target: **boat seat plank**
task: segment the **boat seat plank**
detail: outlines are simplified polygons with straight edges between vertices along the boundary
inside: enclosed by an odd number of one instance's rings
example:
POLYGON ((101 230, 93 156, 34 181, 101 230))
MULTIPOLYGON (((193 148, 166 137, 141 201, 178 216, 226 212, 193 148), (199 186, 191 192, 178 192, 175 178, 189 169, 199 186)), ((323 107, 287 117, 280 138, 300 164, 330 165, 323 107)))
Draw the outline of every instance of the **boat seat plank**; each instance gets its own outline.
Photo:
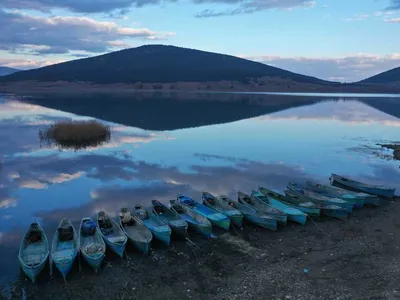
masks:
POLYGON ((23 255, 23 259, 26 265, 36 265, 41 263, 45 258, 47 253, 44 243, 32 243, 27 246, 24 251, 23 255))

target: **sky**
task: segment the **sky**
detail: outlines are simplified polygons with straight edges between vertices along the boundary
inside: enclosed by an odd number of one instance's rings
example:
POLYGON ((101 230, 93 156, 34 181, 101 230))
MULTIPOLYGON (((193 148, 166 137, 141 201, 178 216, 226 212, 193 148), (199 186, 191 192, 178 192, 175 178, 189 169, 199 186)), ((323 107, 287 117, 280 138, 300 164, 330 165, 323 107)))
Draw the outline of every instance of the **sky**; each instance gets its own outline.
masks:
POLYGON ((28 69, 80 58, 93 56, 121 49, 150 44, 166 44, 233 55, 257 61, 292 71, 329 80, 348 82, 357 81, 387 70, 400 66, 400 0, 189 0, 0 0, 0 66, 28 69))

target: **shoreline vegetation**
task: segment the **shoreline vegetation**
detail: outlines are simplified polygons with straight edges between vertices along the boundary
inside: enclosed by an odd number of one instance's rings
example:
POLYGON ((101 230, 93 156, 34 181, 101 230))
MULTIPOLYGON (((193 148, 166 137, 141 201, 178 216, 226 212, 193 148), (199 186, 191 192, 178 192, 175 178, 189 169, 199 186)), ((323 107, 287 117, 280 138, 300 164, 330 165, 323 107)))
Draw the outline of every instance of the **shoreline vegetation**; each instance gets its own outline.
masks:
POLYGON ((195 82, 155 83, 123 83, 99 84, 87 82, 49 81, 17 81, 2 83, 0 81, 0 93, 9 93, 28 96, 32 95, 49 94, 77 94, 98 92, 105 93, 123 93, 155 91, 166 92, 197 92, 256 92, 313 93, 390 93, 396 94, 400 92, 400 86, 393 86, 373 84, 346 84, 326 85, 315 83, 303 83, 281 78, 267 78, 255 79, 252 83, 245 83, 236 81, 195 82))
POLYGON ((110 127, 97 121, 91 120, 89 121, 60 121, 43 130, 39 130, 39 140, 51 145, 54 144, 63 148, 75 150, 98 146, 110 140, 111 136, 111 132, 110 127))

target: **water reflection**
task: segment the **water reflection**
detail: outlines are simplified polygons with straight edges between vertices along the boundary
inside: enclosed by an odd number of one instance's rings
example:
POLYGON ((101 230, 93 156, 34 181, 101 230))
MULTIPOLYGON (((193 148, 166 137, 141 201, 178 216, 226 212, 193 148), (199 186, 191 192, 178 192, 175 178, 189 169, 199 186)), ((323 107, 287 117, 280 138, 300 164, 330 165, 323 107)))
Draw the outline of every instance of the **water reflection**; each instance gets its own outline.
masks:
MULTIPOLYGON (((21 237, 33 218, 41 219, 50 239, 60 219, 67 216, 76 223, 84 216, 89 216, 101 209, 112 214, 122 207, 157 199, 165 202, 182 192, 198 199, 203 189, 215 194, 235 195, 237 190, 247 191, 261 184, 281 192, 288 182, 310 179, 326 182, 331 172, 348 175, 363 181, 400 188, 400 176, 397 162, 374 155, 378 143, 398 141, 398 121, 394 108, 391 114, 375 109, 372 104, 353 100, 336 100, 321 98, 269 98, 264 95, 249 96, 223 95, 214 102, 216 96, 176 96, 170 107, 167 98, 147 98, 139 99, 113 98, 111 104, 107 104, 105 99, 97 99, 96 105, 71 99, 71 107, 67 106, 66 100, 55 98, 54 103, 46 102, 50 109, 33 103, 19 103, 17 98, 0 97, 0 253, 0 264, 5 271, 0 273, 0 285, 18 274, 17 251, 21 237), (110 126, 113 133, 111 143, 75 152, 44 147, 40 148, 37 131, 58 120, 88 120, 95 116, 101 117, 101 121, 110 126), (143 124, 147 128, 172 131, 149 131, 142 128, 125 126, 128 124, 143 124), (62 105, 70 112, 64 112, 53 109, 62 105), (71 111, 80 112, 86 116, 72 115, 71 111), (166 101, 161 108, 155 104, 161 101, 166 101), (217 125, 189 128, 193 126, 217 124, 217 125), (367 152, 359 149, 374 149, 367 152), (189 101, 182 104, 183 98, 189 101)), ((393 107, 394 100, 380 99, 379 107, 393 107)), ((37 98, 35 102, 50 101, 37 98)))

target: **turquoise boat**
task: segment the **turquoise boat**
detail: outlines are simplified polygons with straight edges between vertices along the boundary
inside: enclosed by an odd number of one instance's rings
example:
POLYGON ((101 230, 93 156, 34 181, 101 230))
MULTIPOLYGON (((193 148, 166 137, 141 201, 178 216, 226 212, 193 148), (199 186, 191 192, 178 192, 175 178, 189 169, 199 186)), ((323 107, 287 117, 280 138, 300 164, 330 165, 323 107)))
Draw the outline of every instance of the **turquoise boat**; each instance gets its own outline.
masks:
POLYGON ((196 212, 181 204, 176 200, 169 200, 169 208, 176 213, 183 219, 187 222, 190 228, 208 238, 212 237, 212 225, 210 221, 205 217, 196 212))
POLYGON ((153 213, 157 215, 161 221, 170 226, 172 230, 172 232, 182 237, 186 238, 187 236, 188 223, 178 214, 160 202, 156 200, 152 200, 153 213))
POLYGON ((154 237, 168 246, 170 245, 171 235, 172 231, 168 224, 166 224, 161 220, 159 219, 157 215, 152 212, 152 209, 149 209, 140 204, 136 204, 133 209, 133 211, 141 220, 145 225, 150 230, 154 237))
POLYGON ((360 182, 335 174, 331 174, 330 181, 333 186, 342 187, 349 190, 363 192, 369 194, 378 196, 386 198, 393 198, 395 194, 395 189, 386 187, 381 185, 372 185, 360 182))
POLYGON ((294 222, 301 224, 301 225, 305 225, 307 220, 307 214, 297 209, 283 203, 273 198, 263 194, 262 192, 253 190, 251 194, 252 197, 255 197, 260 200, 264 202, 272 207, 277 209, 283 212, 287 215, 287 219, 294 222))
POLYGON ((79 253, 79 244, 78 235, 71 221, 67 219, 63 219, 60 223, 54 235, 52 243, 50 255, 51 255, 51 262, 55 264, 56 267, 63 277, 64 281, 66 281, 66 278, 72 267, 76 258, 79 253))
POLYGON ((346 201, 350 202, 354 202, 356 207, 359 208, 363 207, 364 204, 373 205, 379 205, 379 199, 377 196, 368 194, 366 193, 350 191, 337 187, 324 185, 310 181, 306 181, 306 188, 316 193, 319 193, 325 196, 335 198, 339 198, 346 201))
POLYGON ((88 217, 84 217, 81 222, 80 226, 79 235, 79 239, 80 251, 84 259, 94 270, 97 273, 100 269, 105 256, 106 246, 104 242, 100 231, 96 224, 92 219, 88 217))
POLYGON ((247 206, 253 207, 253 208, 266 214, 276 219, 278 223, 278 224, 283 225, 283 226, 287 224, 287 215, 282 211, 275 208, 256 197, 253 197, 240 191, 238 193, 238 198, 239 202, 247 206))
POLYGON ((238 227, 242 227, 243 217, 242 213, 238 210, 227 204, 211 194, 212 193, 204 192, 203 191, 202 196, 203 204, 214 210, 223 214, 228 217, 231 221, 231 223, 238 227))
POLYGON ((310 202, 304 202, 298 201, 295 199, 278 193, 263 187, 259 187, 259 191, 265 195, 277 200, 287 205, 295 208, 305 213, 309 216, 316 216, 316 217, 320 216, 320 209, 314 203, 310 202))
POLYGON ((147 255, 149 251, 151 242, 153 237, 151 232, 137 216, 132 214, 128 208, 122 208, 119 213, 120 221, 120 226, 127 237, 130 243, 139 251, 145 255, 147 255))
POLYGON ((178 195, 177 198, 178 202, 179 202, 187 207, 193 211, 207 218, 212 224, 221 228, 225 230, 229 231, 230 225, 230 220, 228 217, 221 213, 215 211, 215 210, 211 209, 206 206, 195 201, 191 198, 184 195, 178 195))
POLYGON ((219 196, 219 200, 227 204, 240 211, 245 219, 251 223, 264 228, 268 229, 272 231, 276 231, 278 224, 276 219, 268 215, 258 211, 251 207, 246 206, 240 203, 225 196, 219 196))
POLYGON ((333 198, 327 197, 317 193, 315 193, 306 189, 303 185, 295 183, 289 183, 288 185, 288 189, 303 195, 309 199, 314 202, 317 202, 324 205, 334 205, 339 206, 346 209, 348 213, 352 212, 354 207, 354 203, 350 203, 344 200, 337 198, 333 198))
POLYGON ((118 223, 111 219, 104 211, 99 211, 97 219, 97 224, 99 228, 104 241, 110 249, 122 258, 125 252, 127 241, 127 237, 121 228, 118 223))
POLYGON ((42 227, 37 222, 33 222, 29 227, 27 231, 24 236, 20 245, 18 256, 19 261, 22 268, 27 277, 31 279, 34 284, 36 279, 39 274, 44 268, 49 257, 49 249, 48 240, 46 235, 42 227))
MULTIPOLYGON (((321 202, 316 202, 315 204, 320 210, 322 215, 333 217, 340 219, 343 219, 347 218, 348 214, 348 210, 345 208, 335 205, 333 205, 321 202)), ((303 194, 295 192, 295 191, 287 189, 286 191, 285 189, 285 194, 296 201, 306 203, 313 202, 314 204, 314 200, 309 198, 303 194)))

